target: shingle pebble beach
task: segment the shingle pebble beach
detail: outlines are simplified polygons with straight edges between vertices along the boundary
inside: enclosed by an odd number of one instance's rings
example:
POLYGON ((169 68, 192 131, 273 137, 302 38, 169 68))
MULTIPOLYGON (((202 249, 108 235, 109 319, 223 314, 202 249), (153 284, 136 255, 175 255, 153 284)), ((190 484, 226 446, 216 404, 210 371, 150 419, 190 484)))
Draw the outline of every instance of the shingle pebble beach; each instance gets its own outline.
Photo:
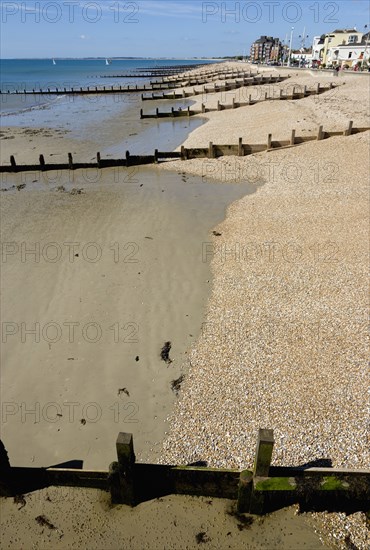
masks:
MULTIPOLYGON (((209 242, 203 244, 203 261, 212 262, 213 286, 201 335, 182 370, 186 375, 164 444, 163 463, 188 463, 204 459, 210 466, 245 468, 252 466, 258 428, 273 428, 275 437, 273 463, 277 465, 302 465, 325 459, 334 467, 369 468, 370 460, 368 400, 369 381, 367 331, 368 286, 367 279, 368 251, 368 207, 369 132, 346 137, 339 136, 294 147, 245 157, 223 157, 216 160, 177 161, 160 167, 206 176, 216 182, 232 184, 250 179, 258 185, 255 193, 236 202, 228 210, 225 221, 216 228, 219 237, 210 234, 209 242)), ((315 130, 320 123, 328 130, 344 130, 351 119, 356 127, 369 127, 369 77, 363 77, 338 79, 341 85, 332 97, 306 98, 301 100, 269 103, 208 115, 210 121, 190 135, 185 147, 205 147, 209 143, 236 143, 239 136, 247 143, 258 143, 271 132, 278 138, 287 139, 293 127, 299 136, 315 130)), ((331 543, 345 540, 344 531, 360 532, 355 547, 365 548, 365 514, 356 514, 347 518, 342 514, 316 514, 317 525, 333 527, 331 543)), ((301 80, 317 82, 317 76, 305 76, 301 80)))

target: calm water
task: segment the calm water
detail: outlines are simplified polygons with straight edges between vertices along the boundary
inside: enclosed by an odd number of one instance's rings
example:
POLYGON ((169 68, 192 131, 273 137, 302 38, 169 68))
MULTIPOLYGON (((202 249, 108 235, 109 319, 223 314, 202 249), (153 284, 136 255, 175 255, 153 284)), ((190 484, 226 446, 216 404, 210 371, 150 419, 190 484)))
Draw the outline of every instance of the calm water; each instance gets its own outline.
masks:
MULTIPOLYGON (((131 72, 136 73, 140 69, 179 65, 195 65, 202 62, 195 60, 113 60, 108 66, 105 59, 68 60, 56 59, 54 65, 52 59, 34 60, 0 60, 1 80, 0 111, 2 126, 29 128, 49 128, 67 131, 69 137, 83 141, 93 141, 102 153, 116 154, 127 148, 134 154, 150 154, 156 147, 171 151, 184 141, 189 133, 204 122, 199 119, 169 121, 139 120, 139 113, 142 105, 139 93, 83 95, 12 95, 3 92, 9 91, 55 88, 132 85, 146 83, 151 79, 117 78, 115 76, 131 72)), ((147 102, 144 107, 149 112, 159 105, 165 110, 172 108, 169 102, 157 103, 147 102)), ((175 104, 184 108, 193 103, 188 99, 175 104)))
MULTIPOLYGON (((211 61, 185 60, 112 60, 108 66, 105 59, 55 59, 55 66, 52 59, 30 60, 14 59, 16 60, 0 60, 1 92, 14 91, 54 88, 71 88, 118 85, 133 85, 148 82, 149 79, 134 79, 116 78, 116 76, 146 68, 156 68, 164 66, 207 64, 211 61)), ((1 114, 14 113, 32 107, 46 105, 51 101, 55 102, 55 98, 41 97, 15 97, 2 95, 1 100, 1 114)))

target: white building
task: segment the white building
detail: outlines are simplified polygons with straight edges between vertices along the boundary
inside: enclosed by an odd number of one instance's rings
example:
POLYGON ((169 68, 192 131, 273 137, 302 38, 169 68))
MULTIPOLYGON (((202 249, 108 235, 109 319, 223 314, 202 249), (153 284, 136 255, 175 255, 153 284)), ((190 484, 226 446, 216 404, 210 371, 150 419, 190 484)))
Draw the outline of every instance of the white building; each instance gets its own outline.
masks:
POLYGON ((370 32, 363 36, 361 41, 350 44, 337 45, 328 49, 327 52, 327 66, 336 66, 352 68, 359 64, 364 64, 369 65, 370 49, 370 32))
POLYGON ((305 66, 311 66, 312 62, 312 52, 306 51, 293 51, 291 55, 292 60, 293 60, 297 61, 300 67, 305 66))
POLYGON ((314 62, 318 63, 321 61, 322 57, 322 53, 321 53, 324 47, 325 39, 325 35, 320 35, 322 36, 316 36, 313 38, 312 51, 312 60, 313 64, 314 62))

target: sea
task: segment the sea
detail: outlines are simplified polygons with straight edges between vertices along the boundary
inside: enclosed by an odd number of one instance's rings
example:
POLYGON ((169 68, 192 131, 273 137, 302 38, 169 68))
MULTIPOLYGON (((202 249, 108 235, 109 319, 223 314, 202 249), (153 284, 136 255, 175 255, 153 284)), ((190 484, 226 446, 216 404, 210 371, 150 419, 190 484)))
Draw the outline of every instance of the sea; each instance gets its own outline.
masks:
MULTIPOLYGON (((23 94, 13 95, 6 92, 71 88, 77 88, 112 86, 131 86, 147 84, 157 77, 137 78, 124 78, 120 76, 128 73, 136 74, 140 71, 155 69, 162 67, 185 66, 214 63, 216 60, 174 59, 94 59, 0 59, 0 113, 2 127, 45 128, 68 130, 69 137, 81 140, 93 135, 99 141, 104 138, 106 152, 115 153, 115 145, 120 149, 125 145, 139 155, 152 150, 152 144, 174 148, 186 139, 188 133, 203 123, 200 119, 193 119, 187 122, 177 121, 146 122, 142 124, 138 131, 132 128, 142 106, 140 94, 103 94, 82 96, 74 95, 27 95, 23 94), (109 133, 109 126, 113 127, 120 118, 128 131, 122 130, 122 139, 116 140, 109 133), (142 140, 129 135, 146 133, 142 140)), ((188 99, 177 103, 177 107, 186 108, 194 103, 188 99)), ((170 104, 161 102, 161 109, 171 108, 170 104)), ((148 110, 154 110, 156 105, 144 105, 148 110)))

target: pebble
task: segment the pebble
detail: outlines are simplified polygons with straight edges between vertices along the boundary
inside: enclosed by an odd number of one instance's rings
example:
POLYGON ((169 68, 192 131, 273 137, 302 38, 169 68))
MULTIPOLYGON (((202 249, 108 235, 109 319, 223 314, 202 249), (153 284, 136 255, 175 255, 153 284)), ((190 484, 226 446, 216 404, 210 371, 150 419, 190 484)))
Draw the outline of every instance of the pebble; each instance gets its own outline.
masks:
MULTIPOLYGON (((369 154, 369 132, 348 137, 339 136, 318 142, 313 141, 299 147, 241 158, 226 157, 205 161, 215 165, 220 183, 234 182, 236 170, 226 170, 239 162, 239 174, 247 174, 252 165, 266 175, 253 196, 249 195, 229 207, 226 220, 218 226, 221 234, 217 239, 218 250, 231 250, 237 243, 243 251, 259 250, 259 256, 215 254, 211 264, 214 278, 203 330, 184 367, 188 371, 173 413, 169 420, 169 431, 164 441, 161 463, 183 464, 204 460, 212 467, 245 469, 252 467, 258 428, 273 428, 276 442, 273 455, 273 465, 296 466, 320 459, 332 460, 332 467, 368 468, 370 461, 369 433, 365 422, 368 384, 367 347, 366 339, 368 227, 367 194, 369 154), (273 163, 279 167, 292 166, 301 177, 287 177, 286 170, 276 170, 273 179, 266 176, 273 163), (330 160, 335 169, 331 178, 324 170, 330 160), (318 168, 317 177, 312 173, 312 167, 318 168)), ((309 515, 319 531, 339 548, 346 548, 346 535, 359 550, 370 548, 365 515, 360 513, 351 515, 322 513, 309 515)), ((305 117, 315 122, 332 118, 333 125, 341 106, 332 102, 333 114, 321 100, 311 106, 305 101, 305 117)), ((160 167, 164 169, 181 169, 192 174, 203 175, 203 161, 198 159, 160 167)), ((189 137, 187 146, 202 146, 200 140, 218 142, 205 125, 189 137)), ((212 117, 213 132, 219 115, 222 142, 235 142, 225 138, 225 111, 212 117)), ((362 83, 343 87, 337 95, 347 105, 354 86, 366 86, 362 83)), ((360 123, 365 119, 367 99, 363 108, 358 105, 360 123)), ((345 118, 338 115, 338 125, 345 118)))

